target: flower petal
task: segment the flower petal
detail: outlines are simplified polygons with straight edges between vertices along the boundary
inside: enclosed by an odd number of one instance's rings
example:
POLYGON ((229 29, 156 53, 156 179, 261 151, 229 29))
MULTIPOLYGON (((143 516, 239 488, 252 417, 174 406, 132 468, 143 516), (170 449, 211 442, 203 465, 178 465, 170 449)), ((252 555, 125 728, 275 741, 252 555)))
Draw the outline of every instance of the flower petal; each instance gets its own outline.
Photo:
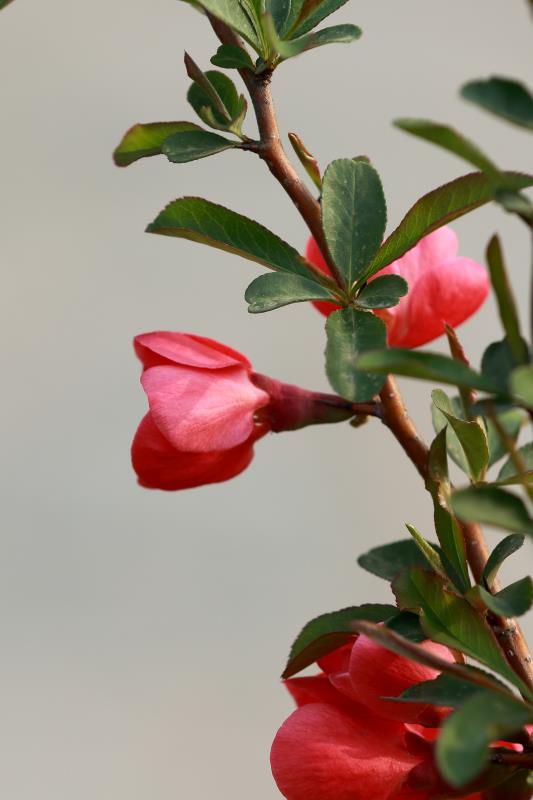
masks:
POLYGON ((288 800, 382 800, 389 800, 403 785, 408 773, 418 761, 404 748, 402 738, 403 726, 379 718, 368 712, 362 717, 357 718, 327 704, 308 704, 296 710, 278 731, 271 749, 271 763, 273 774, 279 789, 288 800))
POLYGON ((253 445, 258 436, 256 432, 244 443, 235 448, 221 452, 199 453, 188 453, 177 451, 161 433, 148 412, 140 423, 132 444, 132 462, 140 484, 145 487, 166 490, 177 490, 190 488, 206 484, 225 481, 236 476, 248 466, 253 457, 253 445))
POLYGON ((366 710, 361 705, 354 702, 336 689, 326 674, 319 674, 319 675, 299 677, 285 680, 284 684, 288 690, 298 707, 311 703, 326 703, 351 713, 357 713, 366 714, 366 710))
MULTIPOLYGON (((350 678, 356 699, 374 712, 388 718, 425 725, 431 727, 437 727, 439 723, 449 712, 427 704, 405 703, 380 699, 384 697, 395 697, 414 684, 436 678, 439 672, 392 653, 362 634, 353 646, 349 668, 350 678)), ((428 641, 421 644, 426 650, 450 662, 454 660, 451 651, 442 645, 428 641)))
POLYGON ((254 412, 269 403, 269 396, 250 381, 247 370, 241 366, 213 371, 182 366, 155 366, 144 371, 141 381, 148 397, 150 408, 154 421, 162 433, 176 449, 191 452, 207 452, 230 449, 246 441, 254 429, 254 412))
POLYGON ((161 331, 139 334, 134 339, 134 345, 136 353, 145 368, 172 363, 187 366, 209 369, 219 369, 241 364, 251 370, 251 365, 247 358, 238 352, 214 340, 186 333, 161 331))

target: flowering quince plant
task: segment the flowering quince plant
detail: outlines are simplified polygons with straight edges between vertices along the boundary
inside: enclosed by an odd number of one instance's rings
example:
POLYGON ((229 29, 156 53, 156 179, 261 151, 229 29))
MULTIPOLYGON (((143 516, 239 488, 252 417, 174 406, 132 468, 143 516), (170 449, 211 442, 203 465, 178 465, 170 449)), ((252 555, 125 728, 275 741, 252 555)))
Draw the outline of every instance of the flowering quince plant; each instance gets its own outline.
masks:
MULTIPOLYGON (((261 158, 304 222, 308 244, 304 254, 253 219, 203 198, 183 197, 170 202, 148 227, 148 232, 190 240, 224 250, 270 270, 254 278, 244 293, 250 314, 264 313, 295 303, 312 303, 327 317, 325 370, 333 393, 324 394, 286 384, 255 371, 245 356, 222 343, 189 332, 155 331, 134 338, 149 408, 133 439, 132 462, 142 487, 175 491, 234 478, 251 463, 255 444, 268 433, 293 431, 312 424, 351 422, 347 435, 364 422, 377 420, 387 427, 421 477, 434 508, 434 530, 425 536, 409 523, 404 540, 377 544, 359 558, 359 566, 391 583, 395 604, 364 603, 324 614, 306 624, 294 642, 282 677, 298 708, 281 726, 272 746, 271 763, 275 782, 287 800, 423 800, 453 798, 526 800, 533 795, 533 663, 516 618, 531 608, 533 588, 530 576, 502 588, 498 576, 499 567, 533 535, 533 443, 518 444, 520 431, 533 416, 533 369, 530 345, 523 336, 499 236, 490 237, 484 266, 461 254, 450 222, 494 202, 533 231, 533 205, 524 191, 533 185, 532 174, 501 170, 478 146, 450 126, 423 119, 397 119, 396 126, 469 162, 473 170, 424 194, 386 236, 386 204, 380 176, 369 158, 337 158, 323 171, 295 132, 288 137, 303 172, 299 174, 284 148, 277 122, 271 86, 280 65, 321 45, 358 40, 362 32, 356 25, 317 26, 347 0, 186 0, 205 17, 206 31, 219 40, 211 68, 205 71, 186 53, 185 67, 191 83, 187 98, 200 122, 180 121, 137 124, 127 132, 113 154, 117 165, 125 166, 145 157, 163 155, 174 165, 236 149, 261 158), (492 287, 503 329, 486 348, 479 370, 471 366, 455 329, 478 310, 492 287), (423 443, 407 411, 395 380, 396 374, 450 387, 431 392, 434 441, 423 443), (255 138, 244 131, 249 102, 230 75, 243 82, 259 129, 255 138), (490 553, 480 524, 496 526, 506 534, 490 553), (418 348, 443 336, 450 354, 418 348), (448 473, 451 460, 464 475, 454 486, 448 473), (294 677, 315 663, 319 674, 294 677)), ((533 128, 533 96, 526 86, 508 77, 470 81, 462 89, 463 98, 528 131, 533 128)))

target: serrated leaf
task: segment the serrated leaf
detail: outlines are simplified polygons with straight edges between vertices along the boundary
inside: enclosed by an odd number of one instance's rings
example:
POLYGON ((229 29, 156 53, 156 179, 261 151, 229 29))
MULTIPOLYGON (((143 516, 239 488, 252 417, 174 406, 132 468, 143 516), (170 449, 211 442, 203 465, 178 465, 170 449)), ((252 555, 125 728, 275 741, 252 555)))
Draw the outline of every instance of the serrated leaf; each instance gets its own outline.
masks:
POLYGON ((254 64, 246 50, 236 45, 221 44, 216 53, 211 59, 212 64, 219 67, 229 69, 233 68, 238 69, 254 69, 254 64))
MULTIPOLYGON (((478 693, 481 689, 478 685, 461 680, 451 675, 441 674, 436 679, 415 684, 406 689, 399 697, 387 697, 388 700, 395 700, 399 702, 426 703, 437 706, 449 708, 457 708, 462 706, 466 700, 478 693)), ((482 673, 489 679, 492 677, 487 673, 482 673)))
POLYGON ((357 562, 359 566, 371 573, 388 581, 392 581, 398 575, 414 566, 428 567, 427 561, 420 551, 413 539, 404 539, 374 548, 358 557, 357 562))
POLYGON ((385 378, 359 370, 356 366, 359 356, 367 350, 386 345, 386 328, 382 320, 371 313, 349 307, 333 312, 328 318, 326 324, 327 339, 326 354, 326 372, 331 385, 340 395, 353 402, 364 402, 373 398, 380 390, 385 378))
POLYGON ((313 300, 328 301, 338 305, 339 299, 333 297, 327 289, 314 281, 297 275, 276 273, 258 276, 248 287, 245 294, 245 299, 249 304, 248 312, 253 313, 261 313, 273 310, 289 304, 313 300))
POLYGON ((161 148, 163 154, 173 163, 185 163, 213 155, 236 147, 237 143, 209 131, 200 129, 196 131, 186 131, 175 133, 165 140, 161 148))
POLYGON ((352 624, 355 620, 369 620, 375 622, 382 622, 397 614, 397 610, 393 605, 379 604, 364 604, 321 615, 307 623, 296 639, 291 648, 287 665, 283 673, 282 678, 288 678, 354 638, 355 634, 352 624))
POLYGON ((480 485, 458 490, 453 493, 451 500, 452 508, 459 517, 467 521, 479 522, 513 532, 526 533, 533 536, 533 522, 522 500, 515 495, 501 488, 488 485, 480 485))
MULTIPOLYGON (((439 187, 420 198, 408 212, 399 225, 384 242, 365 274, 367 278, 402 256, 422 238, 442 226, 478 208, 494 199, 494 187, 489 177, 482 173, 477 172, 463 176, 439 187)), ((515 191, 533 185, 533 176, 510 172, 504 172, 505 179, 515 191)))
POLYGON ((403 638, 415 643, 424 642, 427 638, 426 634, 421 627, 418 615, 411 612, 401 612, 384 622, 386 627, 403 638))
POLYGON ((533 366, 529 365, 516 368, 510 375, 509 380, 512 392, 517 398, 527 406, 533 408, 533 366))
POLYGON ((469 82, 462 87, 461 94, 463 98, 472 102, 484 109, 523 128, 533 129, 533 96, 526 86, 512 79, 495 76, 485 80, 478 80, 469 82))
POLYGON ((508 665, 501 652, 493 633, 484 621, 465 599, 445 588, 441 578, 434 574, 415 568, 395 579, 392 587, 400 608, 420 612, 421 623, 429 638, 453 649, 458 650, 488 666, 516 684, 517 677, 508 665))
POLYGON ((306 0, 303 4, 301 12, 296 20, 295 24, 289 34, 290 38, 299 37, 309 32, 327 17, 343 6, 348 0, 317 0, 306 0))
POLYGON ((505 185, 504 177, 498 168, 480 149, 477 145, 449 126, 422 119, 402 118, 394 121, 395 126, 413 135, 437 145, 448 151, 453 153, 479 169, 492 179, 496 185, 505 185))
POLYGON ((397 305, 402 297, 406 295, 408 291, 408 284, 400 275, 389 275, 379 276, 367 284, 364 288, 357 296, 356 302, 358 306, 367 309, 379 309, 391 307, 397 305))
POLYGON ((442 728, 436 744, 437 765, 444 779, 453 787, 459 788, 467 784, 483 771, 488 762, 490 744, 495 741, 517 733, 533 719, 531 711, 517 699, 486 691, 480 690, 447 718, 442 728))
POLYGON ((198 125, 188 122, 180 121, 178 122, 160 122, 141 124, 137 124, 128 130, 113 154, 114 161, 117 166, 127 166, 142 158, 162 154, 162 145, 169 136, 175 133, 187 131, 202 131, 198 125))
POLYGON ((331 163, 326 170, 323 180, 321 204, 323 229, 330 254, 339 271, 344 278, 349 288, 361 275, 378 250, 381 243, 386 223, 386 205, 379 174, 366 162, 349 159, 340 159, 331 163))
POLYGON ((202 243, 241 256, 271 269, 308 276, 306 262, 295 249, 259 223, 224 207, 200 198, 184 197, 170 203, 147 228, 148 232, 183 238, 202 243))
POLYGON ((525 541, 525 536, 521 534, 511 534, 501 541, 494 549, 490 555, 485 566, 483 574, 483 581, 488 589, 492 589, 495 580, 498 572, 504 561, 522 547, 525 541))
MULTIPOLYGON (((524 466, 526 473, 529 473, 529 482, 533 482, 533 442, 530 442, 517 449, 517 453, 524 466)), ((497 480, 499 481, 520 482, 522 478, 518 472, 512 457, 509 457, 500 469, 497 480)))
POLYGON ((483 587, 478 585, 472 588, 470 592, 480 599, 484 606, 496 614, 508 618, 512 618, 520 616, 526 613, 530 609, 533 602, 533 582, 529 576, 511 584, 495 594, 492 594, 483 587))
POLYGON ((439 353, 427 352, 417 352, 404 348, 394 348, 385 350, 378 350, 364 354, 358 360, 357 367, 362 370, 382 374, 394 374, 463 387, 477 389, 488 392, 498 392, 498 387, 493 385, 490 381, 464 364, 439 353))
POLYGON ((454 415, 450 400, 442 390, 433 390, 432 395, 433 403, 445 417, 455 434, 464 454, 468 474, 475 481, 481 480, 487 468, 489 457, 487 438, 485 432, 476 421, 471 422, 463 420, 454 415))

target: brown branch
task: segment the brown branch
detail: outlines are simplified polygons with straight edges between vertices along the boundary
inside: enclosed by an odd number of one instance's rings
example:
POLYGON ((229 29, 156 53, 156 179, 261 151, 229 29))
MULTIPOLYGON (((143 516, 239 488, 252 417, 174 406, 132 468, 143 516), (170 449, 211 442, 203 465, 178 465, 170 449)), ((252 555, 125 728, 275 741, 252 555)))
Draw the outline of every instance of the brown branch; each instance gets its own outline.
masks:
MULTIPOLYGON (((248 149, 252 149, 264 160, 272 174, 290 197, 317 243, 337 283, 341 289, 345 286, 343 279, 329 254, 322 227, 320 205, 306 186, 300 179, 282 146, 270 87, 272 73, 268 71, 257 75, 251 69, 240 69, 240 74, 249 92, 256 116, 260 140, 246 144, 248 149)), ((388 376, 381 392, 380 415, 384 424, 389 428, 426 483, 428 476, 428 451, 408 414, 394 377, 388 376)), ((516 622, 491 615, 488 620, 492 627, 508 662, 517 675, 533 690, 533 664, 523 635, 516 622)), ((488 556, 488 549, 480 526, 473 523, 461 523, 469 563, 476 582, 480 582, 488 556)), ((243 42, 232 30, 215 17, 208 15, 213 29, 222 43, 244 47, 243 42)))
POLYGON ((533 753, 519 753, 506 751, 506 752, 499 751, 491 755, 491 763, 496 764, 510 766, 516 766, 527 769, 533 769, 533 753))

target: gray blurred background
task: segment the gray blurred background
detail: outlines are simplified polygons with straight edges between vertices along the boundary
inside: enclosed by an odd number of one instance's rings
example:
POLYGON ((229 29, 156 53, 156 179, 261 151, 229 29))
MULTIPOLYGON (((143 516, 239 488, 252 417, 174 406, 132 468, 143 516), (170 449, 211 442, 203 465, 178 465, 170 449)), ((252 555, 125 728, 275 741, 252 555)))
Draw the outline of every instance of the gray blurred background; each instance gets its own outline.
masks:
MULTIPOLYGON (((312 388, 323 389, 323 319, 304 305, 257 317, 248 317, 242 296, 247 283, 260 271, 247 262, 191 243, 143 234, 144 228, 168 201, 183 194, 199 194, 257 218, 300 248, 306 241, 304 226, 262 164, 246 153, 229 153, 180 167, 158 157, 119 171, 111 162, 112 149, 133 122, 194 118, 185 101, 184 47, 206 69, 217 44, 204 19, 176 0, 92 0, 17 0, 0 14, 1 115, 0 182, 3 326, 3 523, 0 566, 0 794, 10 800, 207 800, 270 800, 279 796, 269 773, 268 752, 273 735, 292 707, 278 679, 294 634, 313 615, 363 601, 389 601, 388 586, 357 568, 355 555, 375 544, 402 537, 407 520, 431 536, 431 509, 417 475, 389 435, 374 422, 357 431, 341 425, 270 437, 259 443, 254 463, 238 480, 172 495, 139 489, 129 464, 129 443, 146 404, 130 342, 134 333, 156 329, 191 330, 244 350, 259 371, 312 388)), ((505 167, 532 170, 532 138, 460 102, 456 90, 464 80, 493 73, 533 78, 533 26, 524 1, 353 0, 335 18, 364 28, 360 43, 319 49, 281 67, 274 83, 282 131, 296 130, 324 165, 334 157, 369 154, 383 177, 393 226, 420 194, 469 170, 467 165, 390 127, 394 116, 424 116, 455 124, 505 167)), ((491 206, 456 223, 462 254, 481 260, 490 234, 501 232, 525 318, 531 243, 523 226, 491 206)), ((476 364, 485 342, 500 336, 493 300, 460 333, 476 364)), ((423 431, 429 436, 428 386, 406 385, 406 395, 423 431)), ((506 575, 521 577, 531 556, 523 551, 506 575)))

